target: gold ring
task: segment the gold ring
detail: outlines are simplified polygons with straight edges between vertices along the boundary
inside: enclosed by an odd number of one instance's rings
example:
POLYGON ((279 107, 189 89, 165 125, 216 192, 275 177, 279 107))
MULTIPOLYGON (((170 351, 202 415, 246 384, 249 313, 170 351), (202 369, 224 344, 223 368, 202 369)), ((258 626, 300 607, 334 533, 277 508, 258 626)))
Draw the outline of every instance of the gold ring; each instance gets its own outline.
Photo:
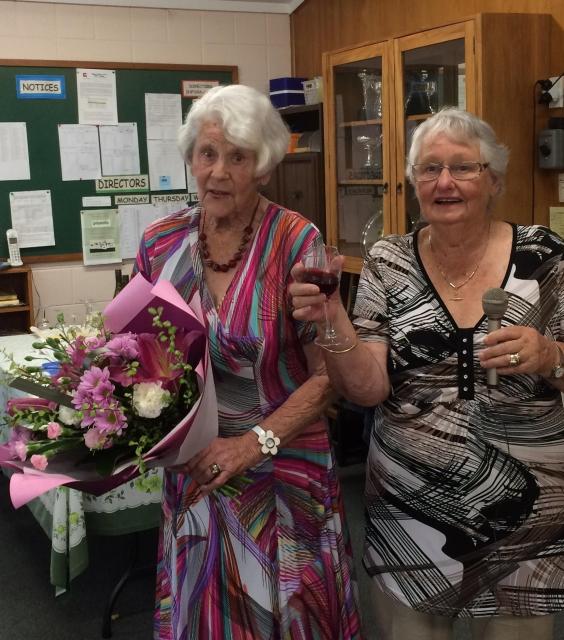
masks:
POLYGON ((221 468, 216 462, 213 463, 209 465, 209 469, 211 473, 214 478, 218 476, 222 472, 221 468))
POLYGON ((514 367, 518 366, 519 365, 521 361, 519 353, 511 353, 513 354, 509 354, 509 366, 514 367))

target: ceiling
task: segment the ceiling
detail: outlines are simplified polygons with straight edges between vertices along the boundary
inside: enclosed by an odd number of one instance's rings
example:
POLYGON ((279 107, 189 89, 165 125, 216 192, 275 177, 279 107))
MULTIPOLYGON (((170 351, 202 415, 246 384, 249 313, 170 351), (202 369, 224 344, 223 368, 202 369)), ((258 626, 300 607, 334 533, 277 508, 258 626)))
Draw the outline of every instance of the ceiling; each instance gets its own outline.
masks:
POLYGON ((72 4, 83 4, 158 8, 167 9, 185 9, 215 11, 250 12, 273 13, 291 14, 304 0, 21 0, 19 1, 50 2, 72 4))

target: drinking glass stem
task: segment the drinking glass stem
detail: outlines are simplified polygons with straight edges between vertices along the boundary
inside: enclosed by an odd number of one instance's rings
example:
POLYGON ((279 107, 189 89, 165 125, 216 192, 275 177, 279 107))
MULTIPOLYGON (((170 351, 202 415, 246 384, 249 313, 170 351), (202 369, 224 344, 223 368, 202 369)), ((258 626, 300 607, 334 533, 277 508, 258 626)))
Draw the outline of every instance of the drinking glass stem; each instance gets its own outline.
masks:
POLYGON ((325 328, 325 340, 334 340, 336 337, 336 333, 329 318, 328 307, 328 301, 326 297, 324 304, 325 328))

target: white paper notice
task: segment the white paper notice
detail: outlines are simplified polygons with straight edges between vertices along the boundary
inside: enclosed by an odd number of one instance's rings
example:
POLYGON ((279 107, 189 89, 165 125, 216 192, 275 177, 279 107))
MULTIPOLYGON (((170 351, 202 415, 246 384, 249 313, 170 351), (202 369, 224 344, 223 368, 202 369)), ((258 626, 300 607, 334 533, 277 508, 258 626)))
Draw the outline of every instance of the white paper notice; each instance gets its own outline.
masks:
POLYGON ((176 140, 178 130, 182 123, 182 111, 181 98, 180 94, 159 94, 147 93, 145 97, 146 131, 146 136, 147 140, 157 139, 158 140, 176 140))
POLYGON ((112 201, 111 196, 82 196, 82 207, 86 208, 87 207, 111 207, 112 201))
POLYGON ((187 163, 185 166, 186 171, 187 187, 187 192, 190 194, 195 193, 196 195, 198 190, 197 187, 197 183, 192 173, 190 167, 187 163))
POLYGON ((142 235, 144 230, 150 223, 164 215, 162 207, 151 204, 142 204, 140 205, 126 205, 118 207, 118 212, 120 231, 120 247, 122 259, 128 259, 136 257, 142 235))
POLYGON ((105 125, 99 127, 100 144, 102 167, 102 172, 104 176, 122 175, 136 175, 140 174, 140 166, 138 136, 136 123, 121 123, 115 126, 105 125))
POLYGON ((0 180, 30 180, 30 170, 27 139, 26 122, 4 122, 0 124, 0 180))
POLYGON ((77 83, 78 115, 80 124, 118 124, 117 107, 116 77, 114 70, 96 69, 80 69, 76 70, 77 83))
POLYGON ((83 247, 83 261, 85 265, 94 265, 121 262, 120 251, 119 224, 116 209, 103 209, 101 210, 81 210, 82 243, 83 247))
POLYGON ((183 161, 174 142, 170 140, 147 140, 147 147, 149 167, 149 178, 151 191, 182 190, 186 188, 186 177, 185 166, 183 161))
POLYGON ((86 125, 67 125, 61 124, 58 128, 61 163, 62 181, 94 179, 102 177, 97 126, 86 125))
POLYGON ((19 247, 25 248, 30 247, 51 246, 55 245, 51 197, 50 190, 10 192, 10 204, 12 225, 18 232, 19 247))

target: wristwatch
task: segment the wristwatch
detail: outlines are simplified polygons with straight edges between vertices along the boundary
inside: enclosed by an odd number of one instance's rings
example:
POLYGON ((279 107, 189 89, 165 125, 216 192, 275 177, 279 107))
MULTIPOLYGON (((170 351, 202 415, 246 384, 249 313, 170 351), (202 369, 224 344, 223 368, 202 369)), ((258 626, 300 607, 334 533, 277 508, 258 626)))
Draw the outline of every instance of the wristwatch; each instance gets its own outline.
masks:
POLYGON ((263 454, 275 456, 278 452, 278 446, 280 443, 280 438, 276 437, 271 430, 265 431, 260 425, 255 425, 252 429, 258 436, 258 442, 262 445, 261 450, 263 454))
POLYGON ((550 377, 556 379, 560 379, 564 378, 564 354, 562 350, 559 345, 555 342, 558 352, 559 360, 552 369, 551 372, 550 377))

